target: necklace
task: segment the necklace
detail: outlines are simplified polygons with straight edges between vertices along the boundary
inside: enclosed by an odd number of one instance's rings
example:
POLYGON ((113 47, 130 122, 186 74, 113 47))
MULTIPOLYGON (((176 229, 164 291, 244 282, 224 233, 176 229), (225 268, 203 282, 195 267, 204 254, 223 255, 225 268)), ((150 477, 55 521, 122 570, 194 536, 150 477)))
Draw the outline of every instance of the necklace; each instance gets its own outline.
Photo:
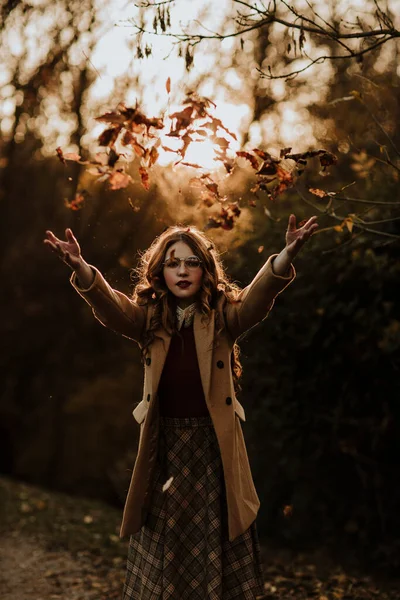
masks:
POLYGON ((192 324, 196 310, 197 303, 196 302, 183 309, 177 305, 176 313, 177 321, 177 327, 179 331, 183 325, 187 328, 192 324))

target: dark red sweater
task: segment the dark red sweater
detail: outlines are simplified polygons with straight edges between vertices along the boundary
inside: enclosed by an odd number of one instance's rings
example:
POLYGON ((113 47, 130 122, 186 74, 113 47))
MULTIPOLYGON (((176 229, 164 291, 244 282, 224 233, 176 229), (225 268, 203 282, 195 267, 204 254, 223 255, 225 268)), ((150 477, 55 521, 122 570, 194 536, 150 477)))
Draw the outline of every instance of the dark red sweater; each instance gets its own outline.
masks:
POLYGON ((200 374, 192 324, 187 328, 182 325, 180 332, 182 339, 176 334, 172 336, 169 349, 159 383, 158 393, 160 410, 160 415, 171 417, 208 416, 209 412, 206 404, 200 374))

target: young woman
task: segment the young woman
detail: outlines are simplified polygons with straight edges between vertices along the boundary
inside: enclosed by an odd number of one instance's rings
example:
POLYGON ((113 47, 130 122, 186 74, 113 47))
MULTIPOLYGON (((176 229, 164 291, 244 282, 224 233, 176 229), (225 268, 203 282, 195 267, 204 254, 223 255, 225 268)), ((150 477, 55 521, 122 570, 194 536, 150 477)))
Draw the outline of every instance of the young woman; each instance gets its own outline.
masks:
POLYGON ((253 482, 242 431, 245 412, 236 397, 241 369, 237 339, 246 331, 267 317, 277 295, 293 281, 295 274, 292 260, 317 228, 316 217, 311 217, 302 228, 297 228, 295 215, 291 215, 286 233, 286 245, 280 253, 271 255, 250 284, 242 290, 228 280, 215 245, 196 227, 172 226, 162 233, 141 256, 137 270, 139 281, 131 298, 112 288, 97 269, 83 260, 77 240, 70 229, 66 229, 66 241, 60 240, 49 230, 44 241, 72 269, 71 284, 92 308, 95 317, 106 327, 137 342, 141 348, 144 370, 143 399, 132 412, 140 427, 139 447, 123 514, 120 536, 130 536, 123 600, 189 599, 208 600, 254 599, 263 592, 263 579, 256 519, 260 503, 253 482))

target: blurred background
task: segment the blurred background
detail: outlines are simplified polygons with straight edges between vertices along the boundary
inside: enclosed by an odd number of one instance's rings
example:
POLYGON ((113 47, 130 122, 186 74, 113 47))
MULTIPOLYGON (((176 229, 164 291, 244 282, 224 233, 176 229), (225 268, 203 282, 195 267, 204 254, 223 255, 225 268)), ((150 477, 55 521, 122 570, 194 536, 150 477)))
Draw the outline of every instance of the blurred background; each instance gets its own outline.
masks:
MULTIPOLYGON (((141 398, 143 377, 138 346, 101 326, 69 283, 70 270, 42 244, 47 228, 63 239, 66 226, 78 237, 85 261, 97 266, 112 286, 130 295, 134 285, 132 273, 140 254, 165 228, 178 221, 205 229, 221 251, 229 275, 244 288, 271 254, 283 249, 288 216, 293 211, 299 221, 317 213, 320 229, 296 259, 297 279, 278 299, 269 318, 241 340, 242 390, 239 396, 248 417, 243 427, 261 505, 258 524, 262 544, 301 551, 325 547, 334 555, 395 570, 400 564, 399 519, 400 316, 399 311, 399 176, 400 170, 399 41, 371 45, 367 38, 357 39, 359 56, 335 60, 344 49, 331 37, 308 34, 306 16, 328 29, 358 27, 361 32, 399 27, 398 0, 390 0, 379 8, 375 1, 294 2, 299 18, 283 3, 276 3, 282 17, 237 35, 239 14, 251 10, 234 2, 170 2, 158 8, 92 0, 2 4, 0 95, 1 138, 0 145, 1 216, 0 220, 1 330, 0 469, 3 476, 80 497, 101 499, 122 510, 136 453, 139 429, 130 412, 141 398), (224 184, 228 197, 242 209, 232 229, 206 228, 217 207, 201 203, 189 182, 194 169, 175 165, 166 151, 152 169, 149 191, 141 186, 137 160, 126 164, 134 182, 114 192, 77 162, 60 163, 55 148, 87 158, 99 151, 98 137, 106 126, 94 119, 122 103, 139 106, 148 117, 166 116, 177 109, 189 90, 215 102, 215 114, 237 138, 237 149, 261 148, 278 156, 281 148, 292 147, 294 153, 323 148, 337 155, 338 164, 324 173, 312 159, 299 180, 300 189, 290 189, 273 201, 266 194, 250 192, 255 175, 244 166, 234 171, 224 184), (319 197, 308 192, 311 187, 324 190, 332 195, 319 197), (74 211, 70 203, 79 193, 84 201, 74 211), (162 35, 186 30, 189 39, 162 35), (333 197, 344 187, 349 201, 333 197), (305 28, 287 28, 286 21, 303 24, 305 28), (305 69, 313 57, 328 56, 305 69), (190 39, 197 32, 211 37, 190 39)), ((208 141, 188 149, 186 160, 214 170, 208 141)), ((265 9, 260 3, 252 18, 261 20, 265 9)))

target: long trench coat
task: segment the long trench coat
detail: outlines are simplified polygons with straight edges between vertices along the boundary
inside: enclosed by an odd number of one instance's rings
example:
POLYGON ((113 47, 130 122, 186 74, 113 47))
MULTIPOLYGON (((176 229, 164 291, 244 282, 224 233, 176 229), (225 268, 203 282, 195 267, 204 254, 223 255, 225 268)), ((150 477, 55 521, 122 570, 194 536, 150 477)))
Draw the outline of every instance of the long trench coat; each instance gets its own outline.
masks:
MULTIPOLYGON (((241 421, 245 421, 245 412, 235 395, 231 367, 231 355, 234 343, 242 334, 267 317, 274 303, 276 296, 292 282, 296 275, 294 267, 290 265, 290 274, 285 278, 274 273, 272 265, 275 253, 266 262, 249 285, 240 292, 239 303, 227 303, 225 297, 221 296, 221 304, 211 311, 211 318, 202 324, 202 315, 196 311, 194 318, 194 336, 203 390, 218 442, 222 461, 227 503, 229 539, 231 541, 244 532, 256 518, 260 503, 253 481, 242 430, 241 421), (222 310, 225 326, 213 349, 216 310, 222 310)), ((159 427, 159 407, 157 395, 158 385, 172 337, 161 327, 157 332, 144 365, 144 383, 142 400, 133 411, 133 416, 140 425, 140 432, 138 450, 123 513, 120 537, 136 533, 144 522, 150 499, 151 483, 157 454, 159 427)), ((92 285, 85 290, 78 286, 75 272, 71 275, 70 283, 92 308, 94 316, 105 326, 116 332, 137 342, 140 347, 143 333, 149 325, 154 306, 139 306, 121 292, 112 288, 97 269, 90 265, 95 275, 92 285)))

